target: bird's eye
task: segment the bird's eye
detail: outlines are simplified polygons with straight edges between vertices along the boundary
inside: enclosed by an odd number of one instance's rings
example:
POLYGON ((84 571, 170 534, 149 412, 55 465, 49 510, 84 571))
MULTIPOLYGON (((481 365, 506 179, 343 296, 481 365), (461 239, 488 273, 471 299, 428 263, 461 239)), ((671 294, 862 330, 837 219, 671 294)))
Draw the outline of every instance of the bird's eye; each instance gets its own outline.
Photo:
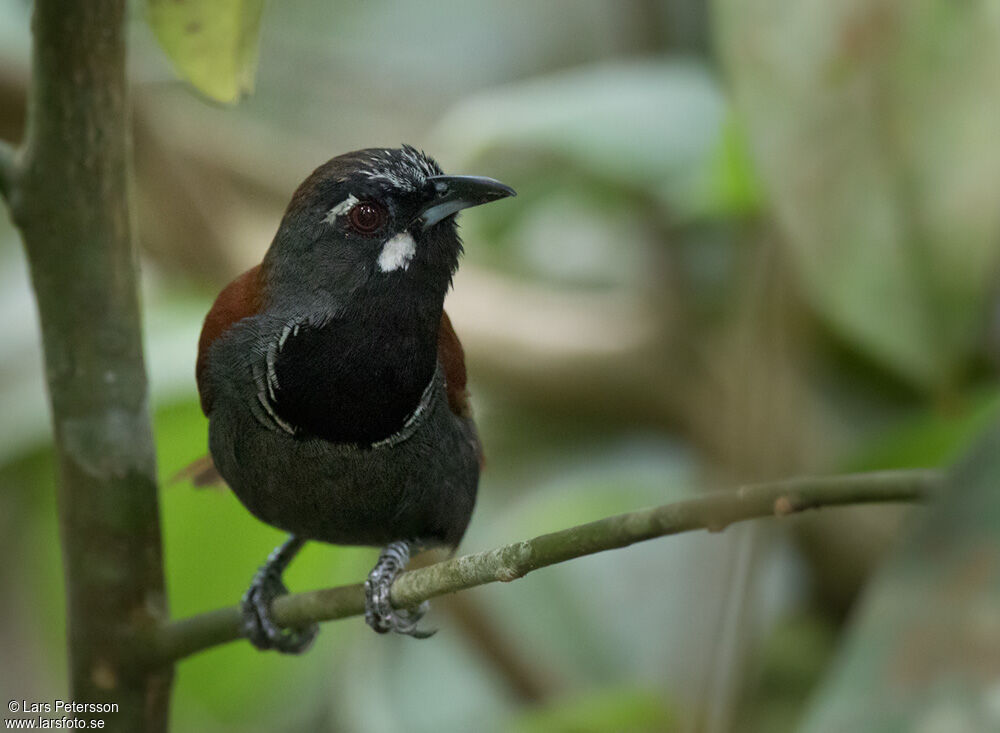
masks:
POLYGON ((357 232, 364 235, 369 235, 375 233, 385 225, 387 218, 387 212, 384 206, 375 201, 364 201, 355 205, 348 214, 348 220, 352 228, 357 232))

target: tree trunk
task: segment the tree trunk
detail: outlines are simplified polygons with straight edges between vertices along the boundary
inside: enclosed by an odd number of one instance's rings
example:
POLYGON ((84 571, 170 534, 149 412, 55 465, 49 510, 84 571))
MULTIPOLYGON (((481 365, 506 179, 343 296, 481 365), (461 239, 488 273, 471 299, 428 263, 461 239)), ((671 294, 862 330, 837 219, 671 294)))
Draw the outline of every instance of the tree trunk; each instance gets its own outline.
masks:
POLYGON ((1 185, 24 241, 40 315, 59 474, 58 504, 66 586, 71 692, 75 702, 118 703, 118 713, 81 715, 86 718, 102 718, 108 730, 166 730, 172 668, 152 668, 143 662, 138 640, 166 615, 154 448, 147 398, 130 199, 130 134, 124 22, 125 0, 95 0, 67 3, 54 0, 36 0, 33 23, 34 47, 26 142, 16 156, 6 155, 1 185))

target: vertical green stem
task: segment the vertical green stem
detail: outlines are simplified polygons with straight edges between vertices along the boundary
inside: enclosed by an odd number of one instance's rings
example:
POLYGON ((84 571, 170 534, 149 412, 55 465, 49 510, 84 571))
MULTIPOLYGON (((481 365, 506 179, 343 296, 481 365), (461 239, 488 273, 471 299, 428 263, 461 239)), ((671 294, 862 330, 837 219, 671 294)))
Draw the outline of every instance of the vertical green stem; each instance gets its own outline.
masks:
POLYGON ((147 399, 130 198, 130 128, 124 28, 125 0, 89 0, 85 2, 35 1, 33 67, 28 110, 27 138, 6 185, 6 195, 25 244, 40 315, 59 472, 58 500, 67 600, 71 693, 76 702, 117 702, 120 712, 102 715, 109 730, 166 730, 171 668, 149 669, 142 662, 136 639, 166 616, 166 608, 153 441, 147 399))

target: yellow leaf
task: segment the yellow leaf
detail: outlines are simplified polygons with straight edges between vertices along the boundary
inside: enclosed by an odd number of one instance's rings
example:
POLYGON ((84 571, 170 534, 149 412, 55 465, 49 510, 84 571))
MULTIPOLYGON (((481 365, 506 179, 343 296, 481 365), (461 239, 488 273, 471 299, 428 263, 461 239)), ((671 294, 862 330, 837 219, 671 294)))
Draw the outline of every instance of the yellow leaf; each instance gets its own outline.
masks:
POLYGON ((170 59, 176 71, 202 93, 219 102, 232 103, 253 90, 257 59, 259 32, 264 0, 146 0, 149 23, 159 43, 170 59))

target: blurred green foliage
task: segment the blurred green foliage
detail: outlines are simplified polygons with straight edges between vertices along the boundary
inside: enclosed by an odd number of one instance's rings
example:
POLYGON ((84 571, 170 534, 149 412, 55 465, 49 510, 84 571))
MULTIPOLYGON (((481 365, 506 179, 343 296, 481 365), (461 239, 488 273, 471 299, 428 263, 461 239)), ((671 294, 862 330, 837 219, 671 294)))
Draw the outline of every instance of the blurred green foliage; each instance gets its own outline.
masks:
POLYGON ((956 4, 945 0, 911 2, 799 2, 791 12, 783 2, 746 3, 722 0, 716 3, 720 47, 733 83, 734 100, 747 124, 754 154, 776 217, 788 235, 783 240, 812 305, 857 346, 906 379, 929 390, 953 385, 977 344, 986 305, 995 295, 995 274, 1000 263, 1000 219, 994 198, 1000 183, 1000 152, 994 142, 1000 112, 993 100, 1000 94, 1000 78, 993 71, 1000 62, 1000 15, 991 3, 956 4))
POLYGON ((900 420, 897 425, 881 431, 877 441, 872 441, 845 464, 845 469, 854 471, 900 469, 921 466, 930 467, 950 465, 963 456, 975 439, 1000 420, 1000 393, 994 387, 968 394, 961 404, 945 409, 918 409, 900 420))
POLYGON ((576 697, 562 701, 545 709, 528 713, 512 724, 509 730, 513 733, 601 733, 605 731, 618 731, 622 733, 667 733, 678 729, 675 719, 656 694, 648 691, 632 689, 585 692, 576 697))
POLYGON ((758 674, 749 683, 753 692, 742 712, 746 717, 740 729, 751 733, 766 733, 795 730, 801 716, 802 700, 808 697, 826 671, 836 647, 836 633, 830 622, 814 614, 803 614, 785 619, 764 642, 761 649, 761 662, 758 674))
POLYGON ((832 674, 811 706, 802 730, 808 733, 824 733, 861 727, 874 733, 900 733, 917 730, 969 733, 1000 729, 1000 709, 997 704, 996 674, 999 649, 996 612, 1000 587, 996 570, 1000 559, 1000 430, 995 426, 978 439, 971 455, 961 462, 950 478, 949 487, 874 579, 832 674))

